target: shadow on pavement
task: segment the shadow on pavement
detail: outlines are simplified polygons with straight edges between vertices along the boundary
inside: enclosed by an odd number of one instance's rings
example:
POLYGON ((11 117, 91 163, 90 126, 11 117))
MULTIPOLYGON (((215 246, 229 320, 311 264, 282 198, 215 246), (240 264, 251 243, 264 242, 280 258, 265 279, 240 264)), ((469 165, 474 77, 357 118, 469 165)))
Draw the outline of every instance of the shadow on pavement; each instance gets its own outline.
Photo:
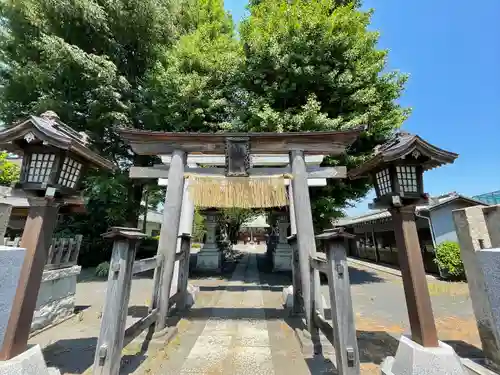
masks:
POLYGON ((351 285, 359 285, 364 284, 385 282, 386 280, 380 277, 374 272, 360 269, 355 267, 349 266, 349 276, 351 285))
POLYGON ((92 337, 88 338, 62 339, 44 348, 43 353, 48 366, 58 368, 62 374, 68 373, 71 374, 83 374, 87 369, 91 367, 94 359, 95 350, 97 342, 97 337, 92 337))
MULTIPOLYGON (((97 342, 97 337, 92 337, 88 338, 61 339, 43 349, 43 354, 48 366, 58 368, 62 374, 83 374, 93 366, 94 358, 97 342)), ((153 331, 150 329, 145 338, 140 345, 133 345, 129 348, 125 348, 122 354, 122 358, 120 370, 120 374, 132 374, 147 358, 146 354, 151 340, 153 331)), ((125 337, 123 346, 127 346, 135 337, 125 337)))

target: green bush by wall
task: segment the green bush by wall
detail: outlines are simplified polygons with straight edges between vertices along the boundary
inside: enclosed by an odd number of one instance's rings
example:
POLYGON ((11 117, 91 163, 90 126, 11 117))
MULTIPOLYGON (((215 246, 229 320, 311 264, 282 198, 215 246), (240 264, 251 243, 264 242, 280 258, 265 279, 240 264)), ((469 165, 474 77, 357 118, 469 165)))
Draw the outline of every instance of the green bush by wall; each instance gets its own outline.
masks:
POLYGON ((442 276, 449 275, 453 278, 465 278, 465 272, 463 263, 461 259, 459 243, 451 241, 444 241, 437 246, 435 256, 435 261, 439 268, 442 276))

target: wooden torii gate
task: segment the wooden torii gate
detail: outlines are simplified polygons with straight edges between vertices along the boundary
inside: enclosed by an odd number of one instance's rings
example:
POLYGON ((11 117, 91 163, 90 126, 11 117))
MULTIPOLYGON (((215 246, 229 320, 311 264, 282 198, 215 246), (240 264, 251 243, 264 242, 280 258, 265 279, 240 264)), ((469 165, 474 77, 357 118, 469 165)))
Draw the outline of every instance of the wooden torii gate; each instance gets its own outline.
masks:
POLYGON ((342 155, 348 146, 352 144, 363 130, 363 127, 344 131, 279 133, 173 133, 136 130, 120 130, 120 137, 128 143, 137 155, 170 155, 170 162, 168 166, 163 164, 151 167, 136 167, 131 170, 131 178, 168 179, 168 186, 165 199, 164 218, 161 229, 158 254, 163 256, 164 261, 161 273, 161 285, 156 302, 159 312, 156 328, 158 332, 166 327, 169 308, 169 300, 173 274, 184 190, 185 174, 189 173, 204 176, 235 177, 290 175, 293 201, 302 290, 300 298, 303 302, 307 327, 310 333, 314 331, 313 302, 314 297, 311 293, 311 271, 310 256, 316 254, 315 236, 313 226, 308 183, 308 178, 346 178, 346 167, 307 167, 305 158, 314 155, 342 155), (289 165, 281 168, 253 168, 250 159, 264 154, 279 157, 288 156, 289 165), (224 157, 224 168, 205 168, 186 166, 190 155, 203 155, 207 157, 224 157), (236 151, 237 158, 233 156, 232 151, 236 151))

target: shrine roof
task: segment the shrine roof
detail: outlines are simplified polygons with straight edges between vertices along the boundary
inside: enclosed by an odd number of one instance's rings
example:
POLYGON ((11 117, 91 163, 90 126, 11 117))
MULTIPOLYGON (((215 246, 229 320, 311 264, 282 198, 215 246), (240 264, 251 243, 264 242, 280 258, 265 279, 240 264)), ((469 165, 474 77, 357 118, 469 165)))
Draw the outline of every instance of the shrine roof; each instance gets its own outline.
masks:
POLYGON ((360 127, 354 129, 338 131, 302 132, 272 133, 268 132, 248 133, 182 133, 160 132, 131 129, 118 130, 121 138, 130 145, 134 152, 141 155, 149 155, 168 154, 178 149, 191 153, 198 153, 210 155, 217 154, 225 154, 226 138, 245 138, 250 141, 250 154, 283 154, 295 150, 303 150, 305 154, 312 155, 325 154, 334 155, 344 153, 346 148, 354 142, 365 128, 360 127))

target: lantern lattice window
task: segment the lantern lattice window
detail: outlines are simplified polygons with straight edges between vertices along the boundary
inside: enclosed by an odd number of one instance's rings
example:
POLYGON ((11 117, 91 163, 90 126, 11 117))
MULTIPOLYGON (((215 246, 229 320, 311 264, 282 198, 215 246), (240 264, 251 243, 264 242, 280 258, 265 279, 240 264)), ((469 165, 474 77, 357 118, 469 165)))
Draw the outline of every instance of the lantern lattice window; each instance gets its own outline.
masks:
POLYGON ((400 188, 403 192, 413 193, 417 193, 418 191, 416 166, 396 166, 397 177, 400 188))
POLYGON ((40 183, 45 183, 49 180, 52 170, 55 159, 55 154, 39 153, 32 153, 30 159, 27 177, 27 182, 40 183))
POLYGON ((384 169, 376 173, 376 178, 378 187, 381 195, 384 195, 392 192, 392 186, 390 176, 389 169, 384 169))
POLYGON ((58 183, 63 186, 71 188, 75 188, 82 166, 83 165, 68 157, 66 157, 64 161, 58 183))

